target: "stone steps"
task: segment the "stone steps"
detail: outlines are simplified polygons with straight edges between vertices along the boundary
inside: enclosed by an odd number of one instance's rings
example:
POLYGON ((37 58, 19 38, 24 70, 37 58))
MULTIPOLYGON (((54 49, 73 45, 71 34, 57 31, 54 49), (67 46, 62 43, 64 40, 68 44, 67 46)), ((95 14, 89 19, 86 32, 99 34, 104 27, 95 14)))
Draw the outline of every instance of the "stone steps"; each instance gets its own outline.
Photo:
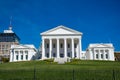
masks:
POLYGON ((64 64, 66 62, 70 62, 70 58, 56 58, 55 57, 54 62, 58 62, 58 64, 64 64))

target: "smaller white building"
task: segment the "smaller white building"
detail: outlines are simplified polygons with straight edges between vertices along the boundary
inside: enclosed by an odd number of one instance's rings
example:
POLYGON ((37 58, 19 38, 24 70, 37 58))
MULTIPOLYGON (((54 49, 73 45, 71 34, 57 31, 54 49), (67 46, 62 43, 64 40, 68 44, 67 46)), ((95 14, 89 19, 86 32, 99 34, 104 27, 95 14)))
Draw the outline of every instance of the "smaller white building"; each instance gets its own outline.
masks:
POLYGON ((33 59, 37 51, 35 47, 33 46, 35 45, 11 45, 10 54, 10 62, 23 61, 28 61, 33 59))
POLYGON ((115 60, 114 57, 114 49, 113 45, 109 43, 110 44, 106 44, 100 43, 102 44, 90 44, 86 52, 86 59, 89 60, 109 60, 114 61, 115 60))

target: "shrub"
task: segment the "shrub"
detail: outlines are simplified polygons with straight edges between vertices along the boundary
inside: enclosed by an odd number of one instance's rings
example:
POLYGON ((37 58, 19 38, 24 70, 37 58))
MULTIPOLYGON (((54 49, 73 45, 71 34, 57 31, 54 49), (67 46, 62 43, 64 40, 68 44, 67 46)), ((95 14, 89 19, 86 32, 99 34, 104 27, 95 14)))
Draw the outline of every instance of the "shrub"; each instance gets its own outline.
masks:
POLYGON ((54 62, 54 59, 46 59, 43 61, 47 62, 51 62, 49 63, 54 62))
POLYGON ((71 59, 71 63, 72 62, 80 61, 80 59, 71 59))
POLYGON ((2 57, 2 62, 7 63, 5 62, 9 62, 9 58, 6 58, 2 57))

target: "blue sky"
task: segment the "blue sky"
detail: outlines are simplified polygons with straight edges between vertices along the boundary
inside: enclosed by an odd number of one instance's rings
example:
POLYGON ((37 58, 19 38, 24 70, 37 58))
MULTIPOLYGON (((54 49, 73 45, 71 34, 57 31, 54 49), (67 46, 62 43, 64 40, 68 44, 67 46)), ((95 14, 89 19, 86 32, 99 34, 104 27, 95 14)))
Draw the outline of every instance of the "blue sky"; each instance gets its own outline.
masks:
POLYGON ((41 42, 41 38, 40 33, 60 25, 64 25, 65 26, 79 31, 83 33, 82 42, 82 44, 83 50, 87 50, 86 49, 90 43, 113 43, 116 51, 120 51, 120 5, 120 1, 118 0, 0 0, 0 31, 1 33, 4 29, 8 29, 10 18, 11 15, 12 17, 12 22, 13 30, 21 39, 21 43, 24 44, 33 44, 38 48, 41 42))

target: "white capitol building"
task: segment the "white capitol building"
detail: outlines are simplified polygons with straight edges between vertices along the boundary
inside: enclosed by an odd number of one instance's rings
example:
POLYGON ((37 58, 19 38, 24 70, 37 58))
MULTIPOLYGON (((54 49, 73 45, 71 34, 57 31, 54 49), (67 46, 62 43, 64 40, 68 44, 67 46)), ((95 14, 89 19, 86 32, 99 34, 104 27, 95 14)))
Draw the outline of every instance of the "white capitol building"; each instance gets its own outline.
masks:
MULTIPOLYGON (((54 28, 44 32, 40 33, 42 41, 41 44, 39 51, 40 49, 40 53, 37 53, 37 52, 33 54, 33 53, 27 53, 31 56, 29 57, 34 56, 38 56, 36 55, 40 54, 40 60, 49 59, 54 59, 54 61, 58 61, 62 60, 66 62, 67 62, 68 59, 79 59, 83 60, 81 59, 92 60, 108 60, 112 61, 116 60, 114 58, 114 48, 112 44, 110 43, 106 43, 102 44, 100 43, 94 44, 90 44, 86 51, 82 51, 82 33, 78 31, 74 30, 64 26, 60 25, 61 26, 58 26, 54 28)), ((13 61, 10 62, 16 61, 16 54, 12 54, 12 53, 11 51, 11 56, 14 56, 14 59, 9 59, 13 61)), ((30 60, 33 58, 27 58, 30 60)), ((28 51, 29 52, 29 48, 27 49, 28 51)), ((19 48, 16 49, 19 50, 19 48)), ((19 58, 18 61, 20 60, 21 61, 19 58)), ((15 50, 14 47, 13 49, 15 50)), ((19 54, 18 52, 17 54, 19 54)))
POLYGON ((59 58, 65 58, 80 59, 97 60, 110 60, 114 61, 114 48, 112 44, 111 43, 107 44, 90 44, 87 50, 87 51, 82 52, 84 51, 82 51, 82 46, 81 42, 82 44, 81 38, 82 40, 82 33, 78 31, 71 29, 61 25, 62 26, 59 26, 55 28, 51 29, 40 34, 42 37, 42 44, 41 48, 42 52, 42 57, 41 59, 59 58))

